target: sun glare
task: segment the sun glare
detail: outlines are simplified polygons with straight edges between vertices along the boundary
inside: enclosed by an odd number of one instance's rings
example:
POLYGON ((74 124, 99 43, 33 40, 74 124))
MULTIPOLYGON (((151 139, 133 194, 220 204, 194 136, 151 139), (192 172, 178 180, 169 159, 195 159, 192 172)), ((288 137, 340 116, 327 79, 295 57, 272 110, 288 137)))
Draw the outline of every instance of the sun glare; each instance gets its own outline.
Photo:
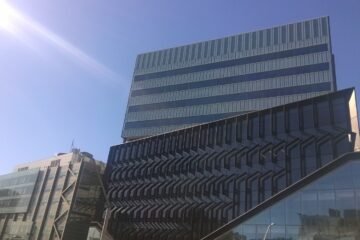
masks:
POLYGON ((14 32, 15 30, 14 19, 14 15, 12 10, 7 4, 4 0, 0 0, 0 30, 4 30, 10 32, 14 32))
POLYGON ((30 42, 36 44, 36 41, 26 41, 26 39, 32 39, 34 36, 37 42, 40 38, 50 44, 61 50, 86 68, 91 72, 96 74, 100 74, 107 77, 109 79, 118 79, 117 73, 108 68, 72 44, 35 21, 25 15, 9 4, 7 0, 0 0, 0 35, 4 32, 9 33, 17 39, 28 44, 30 42))

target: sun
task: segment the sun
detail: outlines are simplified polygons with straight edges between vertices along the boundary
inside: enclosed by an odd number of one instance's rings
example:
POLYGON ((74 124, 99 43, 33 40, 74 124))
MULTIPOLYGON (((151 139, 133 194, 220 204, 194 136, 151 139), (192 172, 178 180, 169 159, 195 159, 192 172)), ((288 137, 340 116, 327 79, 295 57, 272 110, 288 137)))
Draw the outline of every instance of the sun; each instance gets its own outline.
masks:
POLYGON ((0 31, 3 30, 10 32, 15 32, 15 28, 14 21, 15 19, 13 11, 9 5, 4 1, 6 0, 0 0, 0 31))

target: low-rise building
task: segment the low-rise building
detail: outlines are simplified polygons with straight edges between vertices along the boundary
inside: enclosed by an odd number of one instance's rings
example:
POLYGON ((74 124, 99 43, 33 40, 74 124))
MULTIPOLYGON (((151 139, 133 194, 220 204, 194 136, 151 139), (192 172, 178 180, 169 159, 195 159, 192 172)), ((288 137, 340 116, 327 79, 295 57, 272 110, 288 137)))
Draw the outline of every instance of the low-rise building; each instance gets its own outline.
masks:
POLYGON ((44 239, 75 239, 79 240, 87 238, 88 232, 91 222, 101 219, 101 210, 103 202, 103 189, 101 183, 101 176, 105 167, 104 162, 96 161, 90 153, 84 152, 75 149, 68 153, 61 153, 47 159, 19 165, 16 167, 15 172, 0 176, 0 238, 5 240, 12 239, 37 240, 44 239))

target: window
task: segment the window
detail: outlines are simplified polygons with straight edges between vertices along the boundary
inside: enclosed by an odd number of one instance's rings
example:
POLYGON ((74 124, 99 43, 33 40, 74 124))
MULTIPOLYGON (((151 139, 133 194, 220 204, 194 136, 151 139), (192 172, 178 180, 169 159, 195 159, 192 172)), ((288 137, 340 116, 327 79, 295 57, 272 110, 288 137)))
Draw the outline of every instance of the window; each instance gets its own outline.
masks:
POLYGON ((333 148, 331 143, 330 140, 326 140, 326 141, 322 143, 319 147, 320 156, 321 160, 321 166, 323 166, 328 163, 332 161, 333 159, 333 148))
POLYGON ((245 35, 245 50, 249 50, 249 42, 250 34, 248 33, 246 34, 245 35))
POLYGON ((184 48, 186 47, 181 47, 180 50, 180 58, 179 62, 181 62, 185 59, 183 59, 184 55, 184 48))
POLYGON ((322 18, 321 20, 322 30, 322 34, 323 36, 327 36, 328 35, 328 31, 327 22, 326 18, 322 18))
POLYGON ((213 147, 214 143, 216 128, 215 130, 216 126, 217 125, 212 124, 210 126, 209 124, 208 139, 208 143, 209 147, 213 147))
POLYGON ((300 153, 300 149, 299 145, 295 145, 292 149, 290 149, 291 173, 291 178, 292 182, 294 182, 298 181, 301 177, 301 166, 300 153))
POLYGON ((159 58, 159 52, 156 52, 151 55, 153 55, 152 66, 153 68, 155 65, 155 63, 157 59, 158 56, 159 58))
POLYGON ((233 120, 230 119, 226 121, 226 134, 225 138, 226 144, 231 144, 232 140, 232 132, 233 124, 233 120))
POLYGON ((216 123, 218 124, 217 126, 216 137, 216 141, 217 145, 222 146, 223 142, 224 129, 224 125, 225 125, 224 121, 220 121, 222 122, 216 123))
POLYGON ((170 134, 166 134, 165 137, 164 143, 164 147, 163 151, 165 155, 166 154, 169 152, 169 146, 171 145, 169 145, 171 137, 170 134))
POLYGON ((189 56, 190 46, 186 46, 185 49, 186 47, 185 57, 185 61, 188 61, 189 56))
POLYGON ((310 22, 308 21, 306 22, 305 23, 305 38, 308 39, 310 38, 310 22))
POLYGON ((208 127, 207 125, 203 125, 201 128, 200 141, 200 147, 203 148, 205 147, 206 143, 207 135, 207 131, 208 127))
POLYGON ((239 116, 236 120, 236 140, 239 142, 243 141, 242 140, 242 120, 239 116))
POLYGON ((314 128, 314 112, 313 105, 311 104, 307 104, 309 105, 305 105, 302 107, 303 115, 303 125, 304 129, 314 128))
POLYGON ((210 44, 210 55, 211 57, 214 56, 215 41, 216 40, 212 40, 210 44))
POLYGON ((274 45, 277 45, 278 43, 278 37, 279 39, 278 35, 279 33, 278 28, 274 28, 274 45))
POLYGON ((177 143, 178 141, 177 147, 177 151, 180 152, 183 150, 184 134, 183 130, 182 132, 181 130, 179 133, 178 131, 177 138, 178 138, 177 143))
POLYGON ((332 104, 334 121, 334 125, 342 127, 347 128, 348 122, 348 106, 344 98, 335 98, 337 99, 333 99, 332 104))
POLYGON ((270 46, 271 44, 271 31, 272 30, 268 29, 266 31, 266 40, 267 46, 270 46))
POLYGON ((18 172, 19 172, 23 171, 28 170, 28 167, 21 167, 23 168, 18 168, 18 172))
POLYGON ((139 68, 142 68, 143 66, 143 62, 144 58, 143 55, 140 55, 139 58, 139 68))
MULTIPOLYGON (((197 59, 200 59, 201 58, 202 50, 202 45, 200 42, 197 46, 198 51, 197 54, 197 59)), ((207 52, 207 47, 206 50, 207 52)))
POLYGON ((50 166, 51 167, 56 167, 60 165, 60 159, 55 160, 51 161, 50 166))
POLYGON ((264 136, 271 136, 272 134, 272 128, 271 115, 270 113, 266 113, 263 117, 264 117, 263 122, 264 120, 264 136))
POLYGON ((312 142, 310 143, 304 147, 303 152, 304 150, 304 156, 305 174, 308 174, 312 172, 317 169, 316 153, 316 149, 315 142, 312 142))
POLYGON ((260 31, 259 34, 259 46, 260 48, 263 47, 263 31, 260 31))
MULTIPOLYGON (((156 144, 156 154, 159 155, 163 153, 163 136, 159 136, 157 139, 156 144)), ((134 143, 133 147, 133 151, 136 150, 136 146, 137 147, 134 143)))
POLYGON ((185 136, 185 140, 184 147, 186 151, 189 151, 190 150, 191 138, 191 129, 187 129, 189 130, 186 130, 185 136))
POLYGON ((151 53, 148 54, 149 58, 148 56, 147 68, 149 68, 151 66, 153 59, 153 54, 151 53))
POLYGON ((276 125, 276 130, 277 134, 279 134, 284 133, 285 129, 284 113, 283 111, 279 111, 275 113, 276 125))
POLYGON ((178 59, 178 50, 180 49, 176 48, 175 47, 174 60, 173 62, 176 63, 178 59))
POLYGON ((224 39, 224 54, 227 54, 228 50, 228 44, 229 38, 225 38, 227 39, 224 39))
POLYGON ((150 58, 149 54, 144 54, 144 62, 143 60, 144 67, 145 69, 148 65, 149 61, 149 56, 150 58))
POLYGON ((199 127, 195 127, 193 130, 192 135, 192 149, 195 150, 198 148, 199 134, 199 127))
POLYGON ((174 134, 171 135, 171 139, 170 141, 171 143, 170 148, 170 152, 173 154, 175 152, 176 146, 176 135, 174 134))
POLYGON ((253 32, 252 35, 252 49, 255 49, 256 47, 256 32, 253 32))
POLYGON ((235 37, 234 35, 231 39, 231 52, 234 52, 235 48, 235 37))
POLYGON ((249 140, 250 139, 258 138, 259 136, 259 117, 255 115, 254 115, 250 117, 249 117, 248 136, 249 140))
POLYGON ((297 40, 300 41, 302 40, 302 24, 301 23, 297 23, 297 40))
POLYGON ((195 52, 196 46, 194 43, 191 47, 191 60, 194 60, 195 56, 195 52))
POLYGON ((168 60, 168 64, 171 64, 172 58, 172 53, 173 55, 172 51, 173 53, 173 49, 170 49, 169 51, 168 60))
POLYGON ((290 25, 289 26, 289 41, 292 42, 294 41, 294 25, 292 24, 290 25))
POLYGON ((317 104, 318 122, 319 126, 325 126, 330 124, 331 123, 331 119, 330 112, 329 103, 328 101, 324 101, 317 104))
POLYGON ((130 158, 132 159, 136 158, 136 157, 138 150, 139 143, 135 143, 137 144, 132 144, 131 153, 130 158))
POLYGON ((238 51, 239 53, 242 49, 242 43, 243 41, 242 36, 244 35, 239 35, 238 38, 238 51))
POLYGON ((295 131, 299 130, 299 118, 298 109, 297 107, 293 107, 288 110, 288 121, 287 121, 289 125, 289 131, 295 131))
POLYGON ((318 20, 313 20, 313 28, 314 36, 315 38, 319 36, 319 25, 318 27, 319 23, 318 25, 318 20))
POLYGON ((221 52, 221 44, 222 40, 217 40, 217 56, 219 56, 221 52))
POLYGON ((286 43, 286 26, 282 26, 281 31, 281 35, 282 43, 286 43))
POLYGON ((165 65, 166 61, 166 60, 168 53, 169 50, 165 50, 163 54, 162 63, 162 65, 165 65))
POLYGON ((164 51, 160 51, 159 53, 158 51, 157 65, 158 67, 160 64, 161 58, 162 58, 165 52, 164 51))

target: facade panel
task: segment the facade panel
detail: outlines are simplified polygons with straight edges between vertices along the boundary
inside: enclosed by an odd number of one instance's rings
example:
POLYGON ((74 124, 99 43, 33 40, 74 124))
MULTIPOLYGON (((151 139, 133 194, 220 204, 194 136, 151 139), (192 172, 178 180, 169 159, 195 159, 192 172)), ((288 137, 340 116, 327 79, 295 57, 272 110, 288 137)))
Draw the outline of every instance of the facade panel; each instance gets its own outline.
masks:
POLYGON ((285 189, 345 153, 359 150, 358 125, 354 89, 349 89, 242 115, 166 133, 112 147, 109 154, 106 175, 111 214, 107 228, 116 239, 199 239, 263 202, 275 194, 285 189))
MULTIPOLYGON (((238 35, 142 54, 137 57, 122 135, 126 140, 130 140, 162 133, 163 129, 175 130, 181 128, 185 125, 192 125, 211 121, 215 116, 207 118, 206 115, 213 115, 213 105, 217 103, 227 104, 233 101, 243 101, 243 107, 236 103, 223 113, 237 113, 265 109, 260 106, 251 104, 256 99, 268 99, 279 96, 286 96, 285 100, 282 104, 303 99, 307 93, 313 93, 319 95, 336 90, 336 84, 333 58, 329 33, 329 17, 316 19, 238 35), (186 122, 165 121, 169 118, 174 118, 173 114, 180 118, 187 118, 186 122), (162 120, 162 124, 153 127, 148 121, 162 120), (191 111, 191 107, 198 107, 200 111, 191 111), (272 94, 264 94, 260 91, 267 92, 273 90, 272 94), (182 111, 186 108, 190 111, 182 111), (200 122, 201 117, 204 121, 200 122)), ((269 107, 279 105, 274 102, 269 107)), ((220 119, 224 116, 220 115, 215 119, 220 119)))

